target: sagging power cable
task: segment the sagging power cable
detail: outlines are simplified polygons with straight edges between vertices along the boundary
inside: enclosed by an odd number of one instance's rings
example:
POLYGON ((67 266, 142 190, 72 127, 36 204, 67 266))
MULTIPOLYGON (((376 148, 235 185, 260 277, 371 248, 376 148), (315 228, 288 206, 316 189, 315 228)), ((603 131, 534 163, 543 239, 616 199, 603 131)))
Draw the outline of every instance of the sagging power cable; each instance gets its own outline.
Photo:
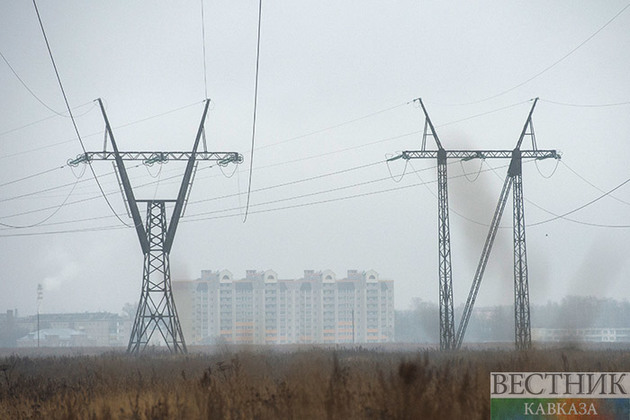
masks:
POLYGON ((454 104, 440 104, 442 105, 463 106, 481 103, 504 95, 517 89, 518 88, 523 86, 536 79, 562 62, 590 41, 615 20, 630 7, 630 3, 626 5, 604 24, 587 38, 561 57, 532 76, 525 80, 507 89, 488 97, 478 100, 469 102, 454 104))
POLYGON ((243 223, 247 222, 251 193, 252 179, 254 156, 257 112, 258 96, 259 71, 260 51, 261 28, 262 12, 262 0, 259 0, 258 17, 257 40, 256 56, 255 77, 254 99, 253 112, 251 147, 249 171, 248 181, 247 196, 245 211, 243 219, 243 223))
POLYGON ((59 212, 65 205, 72 194, 74 190, 78 184, 81 177, 77 177, 72 187, 64 199, 61 204, 56 207, 53 212, 41 220, 35 223, 26 225, 17 225, 0 222, 0 226, 11 228, 18 229, 30 228, 39 226, 43 224, 49 220, 59 212))
MULTIPOLYGON (((71 108, 57 67, 54 58, 44 27, 39 10, 37 6, 36 0, 32 0, 37 16, 38 20, 46 45, 54 70, 68 113, 70 117, 76 134, 84 154, 87 154, 86 148, 82 139, 75 119, 71 108)), ((102 196, 106 202, 111 211, 122 224, 128 227, 134 227, 124 221, 116 212, 107 197, 90 162, 88 162, 89 167, 94 179, 97 184, 102 196)))

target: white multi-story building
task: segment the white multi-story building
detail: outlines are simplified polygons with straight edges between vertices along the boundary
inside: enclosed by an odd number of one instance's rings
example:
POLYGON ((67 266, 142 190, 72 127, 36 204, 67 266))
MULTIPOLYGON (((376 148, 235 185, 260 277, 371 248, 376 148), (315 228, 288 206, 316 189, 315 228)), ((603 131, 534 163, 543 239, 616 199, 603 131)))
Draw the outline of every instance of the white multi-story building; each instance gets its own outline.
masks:
POLYGON ((262 271, 248 270, 244 279, 235 280, 231 272, 203 270, 200 279, 188 282, 174 282, 173 286, 179 315, 186 340, 190 344, 204 344, 222 342, 250 344, 329 343, 367 343, 390 342, 394 340, 394 314, 393 281, 379 279, 378 273, 372 270, 364 272, 349 270, 346 278, 340 279, 330 270, 320 271, 306 270, 302 279, 281 280, 273 270, 262 271))

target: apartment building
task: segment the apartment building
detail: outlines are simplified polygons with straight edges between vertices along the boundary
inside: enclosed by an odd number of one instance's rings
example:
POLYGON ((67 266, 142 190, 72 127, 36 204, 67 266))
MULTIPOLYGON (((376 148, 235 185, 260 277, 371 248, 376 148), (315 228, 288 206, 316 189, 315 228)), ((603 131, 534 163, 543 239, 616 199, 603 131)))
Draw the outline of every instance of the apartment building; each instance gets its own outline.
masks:
POLYGON ((245 278, 236 280, 229 270, 215 271, 203 270, 199 280, 183 282, 173 282, 173 289, 184 335, 189 344, 209 344, 222 342, 244 344, 339 343, 367 343, 390 342, 394 340, 394 312, 393 281, 380 279, 378 272, 350 270, 345 278, 339 279, 331 270, 317 271, 307 269, 301 279, 280 279, 274 270, 261 271, 247 270, 245 278))

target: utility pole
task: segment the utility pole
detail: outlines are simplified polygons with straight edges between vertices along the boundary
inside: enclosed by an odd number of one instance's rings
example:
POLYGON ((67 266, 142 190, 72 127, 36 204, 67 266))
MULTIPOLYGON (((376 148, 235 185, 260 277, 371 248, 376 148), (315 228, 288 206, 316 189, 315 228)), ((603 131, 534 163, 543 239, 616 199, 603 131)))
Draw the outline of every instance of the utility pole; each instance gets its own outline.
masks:
POLYGON ((492 247, 509 193, 513 186, 514 285, 515 303, 515 344, 518 349, 530 348, 531 338, 524 213, 522 179, 522 158, 546 159, 551 158, 560 159, 556 150, 538 150, 533 130, 532 115, 538 99, 536 97, 516 146, 514 150, 461 150, 445 151, 440 143, 422 100, 417 98, 425 115, 425 128, 421 151, 403 151, 402 154, 391 159, 438 159, 438 244, 440 261, 440 349, 445 350, 460 348, 492 247), (477 159, 510 159, 510 164, 497 207, 495 211, 460 324, 456 336, 454 332, 454 324, 452 312, 452 289, 448 211, 448 196, 445 161, 450 158, 466 160, 477 159), (439 149, 431 151, 425 150, 428 125, 439 149), (526 135, 532 136, 532 150, 521 150, 522 141, 526 135), (443 178, 439 177, 443 170, 443 178))
POLYGON ((355 344, 355 312, 353 307, 352 312, 352 343, 355 344))
POLYGON ((221 165, 243 162, 242 156, 236 152, 216 152, 198 151, 200 140, 204 134, 204 125, 210 100, 206 100, 202 117, 191 152, 120 152, 117 145, 101 99, 98 100, 105 123, 106 135, 110 139, 113 151, 87 152, 68 162, 71 166, 96 160, 113 160, 130 214, 144 255, 144 264, 141 296, 126 352, 136 354, 145 350, 157 331, 172 353, 186 353, 187 351, 172 292, 169 257, 175 234, 189 196, 198 160, 214 161, 221 165), (129 160, 142 161, 146 164, 163 163, 170 161, 187 161, 179 192, 175 199, 136 199, 124 163, 129 160), (144 224, 137 203, 146 203, 146 216, 144 224), (167 205, 173 205, 170 221, 167 221, 167 205))
POLYGON ((40 310, 41 302, 43 299, 43 288, 40 282, 37 287, 37 346, 39 349, 40 345, 40 310))

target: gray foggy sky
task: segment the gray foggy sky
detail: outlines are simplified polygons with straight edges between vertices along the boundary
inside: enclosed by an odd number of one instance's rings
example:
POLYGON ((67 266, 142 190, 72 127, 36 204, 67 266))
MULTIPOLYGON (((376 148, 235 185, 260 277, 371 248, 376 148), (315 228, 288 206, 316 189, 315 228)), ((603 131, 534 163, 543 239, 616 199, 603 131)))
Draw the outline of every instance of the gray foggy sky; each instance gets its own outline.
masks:
MULTIPOLYGON (((275 269, 281 278, 299 278, 305 269, 331 269, 343 278, 347 269, 374 270, 395 282, 396 307, 405 309, 414 297, 437 302, 437 209, 434 161, 412 160, 399 184, 392 180, 384 160, 387 154, 420 148, 423 116, 412 100, 422 96, 445 149, 513 149, 535 96, 540 98, 533 119, 539 148, 561 150, 563 161, 526 162, 523 171, 531 301, 537 304, 572 294, 629 298, 630 191, 627 185, 565 219, 542 223, 586 204, 628 179, 630 148, 630 8, 593 36, 628 4, 623 1, 397 2, 263 2, 257 133, 250 212, 247 222, 242 223, 250 157, 258 1, 205 1, 205 17, 208 96, 213 100, 206 124, 209 150, 242 152, 246 159, 235 174, 201 162, 186 212, 176 236, 171 261, 173 279, 196 279, 202 269, 229 269, 240 279, 247 269, 275 269)), ((142 256, 134 229, 125 228, 111 213, 88 169, 77 182, 82 169, 63 165, 82 150, 69 118, 57 116, 34 98, 2 59, 0 63, 0 223, 34 228, 0 227, 0 310, 17 308, 22 314, 35 313, 37 283, 45 285, 43 311, 120 311, 124 303, 138 300, 142 274, 142 256)), ((120 150, 186 150, 191 148, 203 109, 204 88, 200 1, 158 2, 39 1, 38 5, 66 92, 87 150, 102 149, 104 124, 94 99, 103 98, 120 150)), ((449 162, 454 302, 464 303, 509 162, 449 162)), ((0 51, 29 89, 48 106, 63 113, 64 104, 31 1, 6 1, 0 7, 0 51)), ((511 206, 509 202, 476 304, 506 304, 513 301, 511 206)), ((162 167, 127 166, 138 198, 174 197, 184 165, 172 162, 162 167)), ((110 161, 92 164, 115 210, 124 216, 125 210, 110 161)), ((403 173, 405 162, 397 159, 390 168, 396 179, 403 173)))

